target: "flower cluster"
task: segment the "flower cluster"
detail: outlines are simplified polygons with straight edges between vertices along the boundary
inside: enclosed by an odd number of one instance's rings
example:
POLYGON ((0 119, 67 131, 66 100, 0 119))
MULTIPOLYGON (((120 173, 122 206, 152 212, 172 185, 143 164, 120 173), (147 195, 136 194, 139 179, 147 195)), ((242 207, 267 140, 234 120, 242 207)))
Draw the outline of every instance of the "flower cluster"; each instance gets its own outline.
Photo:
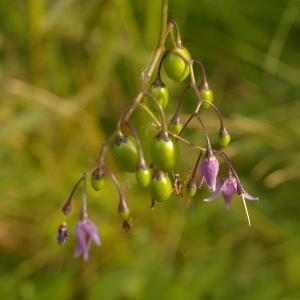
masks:
MULTIPOLYGON (((223 118, 219 110, 213 103, 213 93, 208 83, 204 67, 201 62, 192 58, 189 52, 182 44, 177 23, 173 21, 162 27, 160 39, 160 45, 155 52, 153 60, 145 72, 142 88, 132 104, 127 107, 119 118, 115 132, 101 147, 99 155, 95 165, 88 171, 83 173, 75 185, 68 199, 63 206, 62 211, 65 216, 69 215, 72 210, 72 203, 76 189, 82 184, 83 191, 80 217, 75 229, 77 245, 75 252, 76 257, 82 255, 84 260, 88 260, 90 247, 93 241, 98 247, 100 243, 97 227, 88 217, 86 187, 86 182, 88 178, 93 189, 98 191, 104 188, 107 177, 112 180, 118 192, 119 200, 117 208, 123 222, 123 228, 128 231, 132 225, 129 208, 125 198, 124 190, 115 176, 105 162, 106 154, 110 148, 120 171, 135 173, 137 182, 142 188, 149 190, 151 197, 151 208, 158 202, 163 202, 169 199, 171 195, 184 196, 184 188, 189 199, 193 198, 199 189, 206 183, 212 194, 203 201, 212 201, 221 193, 228 209, 234 195, 240 195, 243 201, 250 226, 250 219, 245 200, 258 200, 246 192, 232 164, 223 149, 230 143, 230 136, 224 124, 223 118), (151 142, 150 151, 151 157, 148 162, 144 156, 145 146, 139 136, 138 131, 130 120, 133 113, 137 108, 141 108, 150 116, 157 131, 151 142), (174 170, 178 160, 178 150, 177 143, 186 143, 192 150, 198 151, 198 157, 187 185, 180 180, 180 174, 174 175, 174 170), (169 122, 166 110, 169 99, 169 90, 161 78, 162 68, 170 79, 179 82, 189 81, 179 99, 177 107, 169 122), (206 126, 202 119, 201 115, 206 109, 210 109, 217 115, 219 122, 219 146, 216 150, 212 147, 206 126), (196 145, 184 138, 183 133, 193 119, 197 122, 205 138, 205 145, 196 145), (181 120, 182 112, 187 93, 191 90, 195 96, 195 106, 187 120, 183 124, 181 120), (220 164, 220 158, 224 163, 227 175, 222 179, 218 179, 220 164), (200 69, 201 81, 197 83, 194 72, 196 67, 200 69), (171 47, 164 51, 167 39, 170 39, 171 47), (172 183, 171 173, 174 178, 172 183)), ((67 239, 68 235, 66 221, 58 227, 57 240, 61 246, 67 239)))

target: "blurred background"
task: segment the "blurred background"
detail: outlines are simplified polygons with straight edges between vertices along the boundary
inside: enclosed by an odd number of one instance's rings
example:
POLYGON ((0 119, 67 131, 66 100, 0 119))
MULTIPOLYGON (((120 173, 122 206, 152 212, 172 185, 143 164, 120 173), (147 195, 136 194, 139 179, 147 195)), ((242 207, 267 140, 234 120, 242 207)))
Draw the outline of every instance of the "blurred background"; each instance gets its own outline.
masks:
MULTIPOLYGON (((230 210, 225 209, 221 197, 210 203, 203 203, 200 193, 188 208, 186 199, 174 197, 153 211, 149 209, 149 195, 137 187, 133 175, 121 174, 110 156, 107 161, 124 186, 134 219, 134 229, 126 234, 122 231, 121 222, 116 212, 118 197, 111 184, 98 194, 89 189, 90 218, 98 225, 103 243, 101 247, 92 246, 90 261, 85 264, 72 256, 75 246, 73 228, 79 213, 80 193, 76 193, 73 214, 68 220, 70 240, 60 248, 55 239, 57 226, 64 220, 59 210, 82 171, 93 166, 100 146, 113 130, 120 113, 139 91, 142 72, 149 62, 158 37, 160 13, 160 0, 34 0, 20 1, 0 0, 0 191, 0 299, 104 299, 190 299, 282 299, 289 300, 300 299, 300 229, 299 207, 300 129, 300 30, 299 0, 259 0, 249 1, 227 0, 170 0, 169 18, 178 20, 184 43, 194 57, 200 59, 206 67, 210 84, 215 94, 215 102, 223 113, 233 142, 226 150, 249 193, 259 196, 260 202, 247 202, 253 225, 249 229, 240 198, 236 197, 230 210)), ((196 157, 188 148, 182 146, 179 167, 187 173, 192 167, 196 157)), ((171 90, 172 99, 167 111, 172 112, 183 86, 166 81, 171 90)), ((212 137, 217 135, 218 120, 209 112, 203 112, 212 137)), ((185 135, 199 143, 204 142, 200 133, 192 129, 185 135)), ((192 98, 185 110, 187 114, 193 103, 192 98)))

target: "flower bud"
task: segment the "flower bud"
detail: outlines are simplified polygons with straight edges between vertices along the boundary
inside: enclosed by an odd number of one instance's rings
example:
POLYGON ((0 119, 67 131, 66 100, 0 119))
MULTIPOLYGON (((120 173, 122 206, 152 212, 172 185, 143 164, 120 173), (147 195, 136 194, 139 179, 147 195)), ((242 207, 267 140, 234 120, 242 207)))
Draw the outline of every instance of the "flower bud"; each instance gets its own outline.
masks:
POLYGON ((68 239, 68 234, 67 227, 65 222, 63 222, 59 227, 58 229, 56 238, 59 245, 61 245, 65 243, 68 239))
POLYGON ((64 215, 68 215, 71 212, 72 208, 72 197, 70 197, 65 203, 62 208, 61 210, 64 215))
POLYGON ((197 185, 195 181, 194 180, 190 180, 192 181, 189 181, 188 185, 187 183, 186 189, 188 196, 192 198, 193 197, 194 197, 197 191, 197 185))

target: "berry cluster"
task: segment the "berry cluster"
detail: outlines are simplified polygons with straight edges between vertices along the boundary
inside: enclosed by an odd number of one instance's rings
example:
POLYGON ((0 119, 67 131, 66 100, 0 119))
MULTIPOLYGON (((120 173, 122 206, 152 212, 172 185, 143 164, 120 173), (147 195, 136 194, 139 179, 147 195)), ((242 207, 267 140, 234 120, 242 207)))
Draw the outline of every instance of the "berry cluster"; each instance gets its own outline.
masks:
MULTIPOLYGON (((67 215, 71 212, 73 196, 76 189, 81 183, 83 188, 82 207, 80 218, 75 230, 77 245, 75 256, 82 255, 87 260, 92 240, 99 246, 100 242, 96 226, 88 219, 86 189, 86 181, 89 177, 91 185, 96 192, 104 188, 107 177, 112 180, 119 194, 118 212, 122 216, 124 229, 129 230, 132 225, 129 209, 125 197, 124 191, 116 177, 105 162, 106 153, 111 150, 116 163, 121 170, 125 172, 135 173, 137 182, 141 187, 149 190, 152 199, 151 208, 158 202, 163 202, 169 199, 173 193, 182 197, 184 187, 190 200, 205 182, 212 193, 205 201, 214 200, 220 193, 223 195, 226 207, 230 206, 232 196, 237 193, 242 198, 250 226, 250 221, 245 200, 258 200, 246 192, 237 174, 228 157, 222 149, 230 143, 230 136, 225 127, 221 113, 213 103, 213 93, 207 81, 205 70, 201 62, 192 58, 189 52, 182 44, 177 22, 171 21, 161 33, 159 46, 149 67, 144 75, 143 87, 132 104, 127 107, 120 116, 115 132, 102 146, 95 166, 89 171, 83 173, 75 185, 62 209, 63 214, 67 215), (137 108, 142 108, 152 119, 157 129, 157 133, 150 145, 151 165, 147 162, 144 156, 143 146, 136 130, 129 118, 137 108), (197 160, 186 185, 176 175, 172 183, 170 176, 174 170, 178 155, 178 142, 183 142, 199 153, 197 160), (179 100, 176 111, 168 123, 165 111, 169 98, 169 92, 161 77, 162 67, 169 78, 177 82, 189 81, 179 100), (220 149, 213 149, 207 131, 206 126, 201 117, 202 109, 211 109, 216 114, 220 121, 219 136, 220 149), (186 128, 193 119, 197 121, 204 134, 206 143, 203 147, 192 143, 182 136, 186 128), (197 101, 194 109, 188 119, 183 124, 181 118, 184 101, 189 90, 193 91, 197 101), (219 166, 219 157, 223 160, 227 171, 225 178, 218 180, 219 166), (195 77, 196 66, 200 70, 201 82, 197 83, 195 77), (166 49, 166 44, 170 39, 171 47, 166 49)), ((69 238, 65 221, 58 228, 57 239, 59 244, 62 244, 69 238)))

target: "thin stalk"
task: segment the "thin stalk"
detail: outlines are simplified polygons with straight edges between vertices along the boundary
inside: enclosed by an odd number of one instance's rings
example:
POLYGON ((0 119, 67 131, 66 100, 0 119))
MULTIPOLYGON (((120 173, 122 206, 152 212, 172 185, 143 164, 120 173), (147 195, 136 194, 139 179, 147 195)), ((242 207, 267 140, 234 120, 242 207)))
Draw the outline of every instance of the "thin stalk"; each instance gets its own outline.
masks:
POLYGON ((66 202, 63 206, 61 210, 65 215, 69 214, 71 210, 71 207, 73 196, 77 188, 83 179, 85 179, 86 175, 86 173, 83 173, 79 179, 75 184, 69 196, 67 201, 66 202))
POLYGON ((206 83, 207 82, 207 78, 206 74, 205 69, 201 61, 197 60, 194 60, 192 61, 194 65, 195 62, 200 68, 200 69, 202 76, 202 84, 206 83))
POLYGON ((231 171, 234 175, 236 179, 238 184, 241 188, 241 191, 244 192, 244 190, 241 183, 237 173, 236 172, 233 166, 228 157, 225 153, 225 152, 221 150, 219 151, 218 152, 218 153, 223 159, 231 171))
POLYGON ((192 113, 183 126, 181 130, 178 135, 181 136, 181 135, 185 129, 191 121, 195 116, 195 113, 192 113))
POLYGON ((102 166, 104 170, 112 180, 118 192, 120 200, 124 198, 124 194, 120 184, 115 176, 107 166, 104 162, 102 165, 102 166))
POLYGON ((142 168, 146 167, 146 163, 145 161, 141 142, 137 132, 133 126, 128 122, 126 122, 125 125, 129 128, 135 139, 137 143, 138 153, 139 160, 138 164, 138 168, 142 168))
POLYGON ((83 179, 82 190, 82 205, 81 216, 81 220, 84 220, 88 218, 87 201, 86 184, 86 174, 83 179))
POLYGON ((192 149, 196 149, 202 151, 206 151, 206 148, 201 147, 192 143, 185 139, 180 136, 177 135, 171 132, 169 132, 169 135, 175 139, 180 141, 187 145, 192 149))
POLYGON ((176 110, 172 118, 172 120, 177 118, 180 114, 182 109, 183 102, 184 104, 185 97, 187 93, 191 87, 191 85, 188 85, 184 90, 180 97, 176 110))
POLYGON ((161 123, 156 117, 153 113, 145 104, 141 103, 139 103, 139 105, 152 119, 157 126, 157 127, 161 127, 161 123))
POLYGON ((194 181, 196 176, 199 165, 203 152, 202 151, 200 152, 198 157, 194 168, 193 171, 191 178, 190 182, 191 180, 191 182, 194 181))
POLYGON ((212 153, 211 143, 210 142, 206 127, 203 122, 199 115, 197 114, 195 115, 200 124, 202 128, 207 141, 207 147, 208 151, 210 151, 212 153))
POLYGON ((173 28, 172 32, 175 31, 175 36, 176 46, 180 48, 183 48, 181 39, 180 34, 179 27, 177 22, 173 20, 172 20, 168 23, 172 25, 172 30, 173 28))
POLYGON ((162 123, 163 131, 167 133, 167 123, 166 116, 162 107, 156 99, 152 94, 146 91, 144 91, 143 94, 150 98, 156 105, 159 109, 161 115, 162 121, 162 123))
POLYGON ((151 61, 147 69, 145 70, 143 82, 143 86, 144 90, 147 86, 147 85, 151 79, 152 76, 158 63, 158 62, 165 50, 165 45, 164 47, 167 31, 168 7, 168 0, 161 0, 161 22, 160 33, 157 45, 151 61))
POLYGON ((203 102, 209 104, 213 110, 214 110, 218 117, 220 122, 221 128, 222 129, 224 129, 225 128, 224 123, 223 117, 218 108, 212 103, 206 100, 202 99, 201 99, 203 102))

